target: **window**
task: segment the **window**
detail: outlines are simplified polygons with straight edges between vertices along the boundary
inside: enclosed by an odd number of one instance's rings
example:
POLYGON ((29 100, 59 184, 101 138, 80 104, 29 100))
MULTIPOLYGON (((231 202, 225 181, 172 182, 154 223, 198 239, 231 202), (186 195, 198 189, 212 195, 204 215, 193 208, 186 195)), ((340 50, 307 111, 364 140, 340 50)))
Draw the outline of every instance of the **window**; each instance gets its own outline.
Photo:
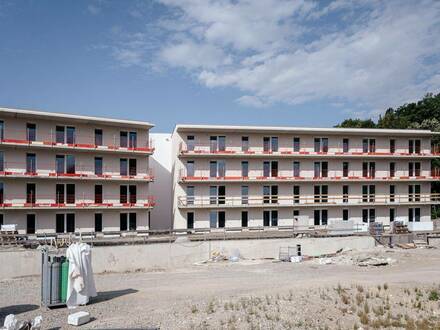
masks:
POLYGON ((66 184, 66 203, 70 204, 74 204, 75 202, 75 184, 66 184))
POLYGON ((420 208, 409 208, 408 211, 408 221, 411 222, 420 222, 420 216, 421 218, 420 212, 420 208))
POLYGON ((263 137, 263 151, 266 152, 278 152, 278 137, 263 137))
POLYGON ((225 175, 226 168, 226 164, 224 160, 220 160, 218 161, 210 161, 210 177, 214 177, 212 178, 219 177, 224 177, 225 175))
POLYGON ((121 131, 120 134, 120 147, 127 148, 128 146, 128 132, 124 131, 121 131))
POLYGON ((36 202, 36 184, 34 183, 27 183, 26 186, 26 203, 35 204, 36 202))
POLYGON ((327 203, 328 201, 328 186, 326 185, 315 185, 314 188, 314 202, 317 203, 327 203))
POLYGON ((65 231, 65 223, 64 214, 56 214, 56 233, 64 233, 65 231))
POLYGON ((26 233, 29 234, 35 234, 36 230, 36 218, 35 214, 27 214, 26 225, 26 233))
POLYGON ((300 203, 300 186, 296 185, 294 186, 293 187, 293 202, 296 204, 300 203))
POLYGON ((95 169, 94 168, 95 174, 96 175, 103 175, 103 158, 101 157, 95 157, 94 161, 94 165, 95 169))
POLYGON ((362 212, 362 219, 363 223, 371 223, 375 222, 375 209, 363 209, 362 212))
POLYGON ((342 189, 343 191, 343 203, 348 203, 349 199, 349 186, 347 185, 343 185, 342 189))
POLYGON ((129 159, 129 175, 132 176, 136 176, 137 174, 137 160, 135 159, 129 159))
POLYGON ((0 123, 0 140, 3 141, 4 139, 4 121, 1 120, 0 123))
POLYGON ((421 140, 409 140, 408 150, 410 154, 417 153, 415 154, 420 154, 421 152, 421 140))
POLYGON ((194 227, 194 213, 192 212, 188 212, 187 215, 187 229, 193 229, 194 227))
POLYGON ((66 129, 66 143, 69 144, 75 144, 75 137, 76 139, 75 132, 75 127, 67 126, 66 129))
POLYGON ((126 231, 128 230, 133 231, 137 229, 137 224, 136 213, 121 213, 120 216, 120 231, 126 231))
POLYGON ((274 210, 270 211, 268 210, 264 210, 263 213, 263 226, 267 227, 270 226, 278 226, 278 211, 274 210))
POLYGON ((4 215, 0 213, 0 228, 1 230, 1 226, 4 225, 4 215))
POLYGON ((363 138, 363 152, 366 153, 372 153, 376 152, 376 140, 374 139, 365 138, 364 140, 363 138))
POLYGON ((413 202, 413 201, 418 202, 420 201, 420 197, 421 187, 420 185, 409 185, 408 188, 408 201, 413 202))
POLYGON ((31 123, 27 123, 26 128, 26 133, 27 141, 36 141, 36 124, 31 123))
POLYGON ((194 199, 195 187, 193 186, 188 186, 186 187, 187 205, 193 205, 194 203, 194 199))
POLYGON ((241 164, 241 170, 242 174, 241 172, 242 177, 248 177, 249 175, 249 166, 248 161, 242 161, 241 164))
POLYGON ((293 176, 296 177, 300 177, 300 162, 298 161, 294 161, 293 164, 293 176))
POLYGON ((210 151, 211 153, 215 153, 217 150, 217 136, 210 136, 210 151))
POLYGON ((226 137, 224 136, 218 136, 218 151, 225 151, 226 149, 226 137))
POLYGON ((4 183, 2 182, 0 182, 0 204, 4 204, 4 183))
POLYGON ((95 213, 94 218, 95 218, 94 225, 94 231, 97 232, 102 232, 103 229, 102 224, 102 217, 103 217, 101 213, 95 213))
POLYGON ((363 185, 362 188, 362 201, 363 203, 374 202, 375 200, 375 185, 363 185))
POLYGON ((293 151, 295 152, 299 152, 300 150, 300 138, 298 137, 294 137, 293 140, 293 151))
POLYGON ((328 221, 328 211, 326 210, 314 210, 314 225, 316 226, 323 225, 323 226, 327 225, 328 221))
POLYGON ((293 210, 293 214, 294 220, 298 220, 298 218, 300 215, 300 211, 298 210, 293 210))
POLYGON ((137 148, 137 132, 129 132, 129 148, 137 148))
POLYGON ((390 176, 391 177, 395 177, 395 162, 391 162, 389 168, 390 174, 389 172, 390 176))
POLYGON ((419 162, 409 162, 408 165, 408 175, 412 177, 415 176, 417 177, 421 175, 421 163, 419 162))
POLYGON ((126 176, 128 175, 128 171, 127 169, 128 165, 128 161, 129 160, 121 158, 123 159, 120 159, 120 175, 122 176, 126 176))
POLYGON ((66 173, 69 174, 75 174, 75 156, 73 155, 66 155, 66 173))
POLYGON ((120 203, 125 204, 125 203, 136 204, 137 202, 137 189, 136 185, 128 185, 130 186, 121 185, 120 188, 120 203))
POLYGON ((395 221, 395 210, 394 208, 390 208, 389 211, 389 221, 391 222, 395 221))
POLYGON ((269 177, 270 175, 270 162, 268 161, 264 161, 263 164, 263 176, 265 177, 269 177))
POLYGON ((65 156, 63 155, 56 155, 56 173, 59 174, 64 174, 65 172, 65 156))
POLYGON ((56 143, 59 143, 64 144, 65 142, 65 127, 63 126, 56 126, 56 143))
POLYGON ((137 222, 136 215, 138 214, 134 213, 129 213, 129 230, 131 230, 132 231, 137 229, 137 222))
POLYGON ((56 214, 56 232, 59 233, 71 232, 71 233, 75 232, 75 214, 71 213, 67 213, 69 214, 56 214))
POLYGON ((225 186, 210 186, 210 204, 225 204, 226 188, 225 186))
POLYGON ((103 130, 101 129, 95 129, 95 146, 102 146, 103 144, 103 130))
POLYGON ((26 173, 29 174, 36 174, 36 155, 32 153, 27 153, 26 156, 26 173))
POLYGON ((274 186, 263 186, 263 203, 278 203, 278 186, 276 185, 272 185, 274 186))
POLYGON ((194 177, 195 172, 194 169, 194 161, 187 161, 186 166, 186 170, 188 178, 189 177, 194 177))
POLYGON ((190 151, 194 151, 195 147, 195 137, 193 135, 189 135, 188 137, 187 135, 187 150, 190 151))
POLYGON ((375 176, 375 162, 363 162, 362 169, 362 173, 363 177, 372 178, 376 177, 375 176))
POLYGON ((395 202, 395 185, 390 185, 389 193, 390 195, 390 202, 395 202))
POLYGON ((349 219, 349 210, 347 209, 343 209, 342 220, 344 221, 348 221, 349 219))
POLYGON ((65 192, 64 184, 56 184, 56 203, 59 204, 64 204, 65 202, 65 195, 64 190, 65 192))
POLYGON ((327 177, 328 175, 328 162, 314 162, 314 176, 315 178, 322 177, 327 177))
POLYGON ((396 141, 395 139, 391 139, 390 142, 390 153, 394 154, 396 150, 396 141))
POLYGON ((224 228, 225 226, 225 212, 223 211, 210 211, 210 228, 224 228))
POLYGON ((314 151, 317 152, 324 152, 324 153, 328 152, 328 138, 315 138, 314 141, 314 151))
POLYGON ((248 152, 249 150, 249 137, 247 136, 242 136, 241 140, 242 142, 242 152, 248 152))
POLYGON ((244 228, 248 227, 248 212, 246 211, 242 211, 241 214, 241 227, 245 227, 244 228))
POLYGON ((3 172, 5 169, 4 156, 4 152, 2 151, 0 151, 0 172, 3 172))
POLYGON ((103 186, 101 185, 95 185, 95 193, 94 200, 95 204, 102 204, 103 202, 103 186))
POLYGON ((349 162, 343 162, 343 177, 348 177, 349 175, 349 162))
POLYGON ((241 203, 244 204, 248 204, 249 200, 249 187, 247 186, 241 186, 241 203))
POLYGON ((348 153, 349 151, 349 140, 348 138, 344 138, 343 141, 343 151, 344 153, 348 153))

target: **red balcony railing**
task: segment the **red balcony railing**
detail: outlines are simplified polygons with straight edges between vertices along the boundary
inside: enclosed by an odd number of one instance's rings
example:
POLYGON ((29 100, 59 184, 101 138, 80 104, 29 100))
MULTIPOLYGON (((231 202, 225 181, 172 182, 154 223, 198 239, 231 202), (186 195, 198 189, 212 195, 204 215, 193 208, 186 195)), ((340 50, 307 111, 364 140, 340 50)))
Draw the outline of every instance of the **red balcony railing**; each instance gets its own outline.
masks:
POLYGON ((99 150, 128 151, 149 153, 153 153, 155 148, 152 139, 148 139, 147 141, 143 141, 138 137, 136 141, 132 141, 128 138, 126 140, 121 140, 119 135, 112 135, 111 138, 106 137, 104 131, 104 139, 97 139, 95 135, 84 134, 77 129, 73 137, 66 137, 60 138, 54 130, 46 132, 39 130, 35 134, 27 135, 26 133, 26 129, 18 130, 7 129, 3 132, 0 132, 0 144, 11 145, 23 145, 30 146, 34 145, 48 147, 57 147, 90 150, 99 150))
POLYGON ((137 180, 154 181, 153 169, 147 169, 147 173, 142 173, 138 169, 136 175, 130 175, 130 171, 121 175, 119 164, 112 166, 103 166, 102 169, 95 173, 95 167, 91 165, 75 164, 73 172, 61 172, 56 170, 56 163, 46 163, 37 161, 35 166, 29 166, 24 162, 3 162, 3 167, 0 162, 0 176, 13 177, 40 177, 79 178, 102 179, 109 179, 137 180))
POLYGON ((125 201, 121 199, 121 195, 93 195, 85 197, 84 195, 80 196, 72 194, 66 194, 44 195, 30 193, 23 197, 18 196, 14 197, 7 194, 0 195, 0 208, 43 208, 47 209, 56 208, 134 208, 150 208, 156 205, 154 196, 130 196, 125 201))
POLYGON ((239 146, 227 146, 221 147, 217 146, 213 147, 210 143, 198 143, 188 144, 182 141, 179 145, 179 155, 201 155, 205 154, 220 155, 274 155, 284 156, 289 155, 305 156, 303 155, 317 156, 321 155, 334 156, 399 156, 426 156, 430 157, 435 156, 440 156, 440 146, 432 146, 431 151, 430 152, 422 151, 421 153, 397 152, 382 151, 366 152, 363 150, 362 146, 356 147, 351 147, 348 152, 344 150, 343 145, 330 146, 320 151, 314 151, 314 144, 303 144, 301 148, 295 152, 293 147, 279 147, 277 151, 268 150, 264 150, 262 145, 258 148, 251 147, 244 149, 239 146))

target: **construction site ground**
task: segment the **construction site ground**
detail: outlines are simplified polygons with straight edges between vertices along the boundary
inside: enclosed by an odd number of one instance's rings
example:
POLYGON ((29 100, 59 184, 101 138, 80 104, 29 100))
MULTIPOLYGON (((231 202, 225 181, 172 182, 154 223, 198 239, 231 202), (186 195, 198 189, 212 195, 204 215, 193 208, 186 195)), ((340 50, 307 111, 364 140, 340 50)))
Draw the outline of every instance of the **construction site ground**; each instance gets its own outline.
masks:
MULTIPOLYGON (((242 260, 234 262, 228 260, 203 262, 180 269, 169 270, 153 269, 149 271, 118 274, 99 274, 94 277, 99 295, 90 304, 76 309, 90 312, 92 321, 81 328, 116 329, 222 329, 329 329, 392 328, 431 329, 440 327, 440 249, 423 248, 409 249, 377 247, 370 251, 357 252, 351 251, 342 252, 333 257, 321 258, 295 263, 272 260, 242 260), (365 260, 382 260, 385 265, 377 266, 369 265, 365 260)), ((40 306, 40 277, 28 277, 0 281, 0 323, 11 312, 20 320, 28 320, 38 315, 43 315, 43 329, 67 329, 67 315, 73 311, 66 308, 48 309, 40 306)))

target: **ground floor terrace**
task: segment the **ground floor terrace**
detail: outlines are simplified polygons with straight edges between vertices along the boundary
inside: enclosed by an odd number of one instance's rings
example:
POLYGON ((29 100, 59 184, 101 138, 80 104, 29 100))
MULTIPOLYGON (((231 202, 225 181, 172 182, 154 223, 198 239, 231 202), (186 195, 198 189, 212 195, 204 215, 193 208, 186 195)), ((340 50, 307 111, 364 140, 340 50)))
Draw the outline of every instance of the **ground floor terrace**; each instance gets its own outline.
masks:
POLYGON ((408 225, 410 230, 432 230, 431 205, 404 205, 378 206, 366 204, 362 206, 348 205, 344 207, 339 206, 335 207, 288 207, 282 208, 269 205, 262 208, 221 208, 221 205, 214 208, 199 209, 195 208, 179 209, 175 211, 174 220, 174 229, 212 229, 233 228, 242 229, 259 227, 274 228, 290 227, 302 230, 313 228, 324 229, 330 227, 335 228, 339 227, 356 231, 366 231, 371 223, 380 223, 387 227, 398 221, 408 225))
POLYGON ((62 209, 41 210, 37 209, 23 210, 7 210, 0 214, 0 224, 7 225, 11 225, 18 234, 44 234, 85 233, 126 232, 140 230, 148 230, 150 225, 150 209, 128 208, 123 208, 115 210, 97 209, 94 210, 62 209))

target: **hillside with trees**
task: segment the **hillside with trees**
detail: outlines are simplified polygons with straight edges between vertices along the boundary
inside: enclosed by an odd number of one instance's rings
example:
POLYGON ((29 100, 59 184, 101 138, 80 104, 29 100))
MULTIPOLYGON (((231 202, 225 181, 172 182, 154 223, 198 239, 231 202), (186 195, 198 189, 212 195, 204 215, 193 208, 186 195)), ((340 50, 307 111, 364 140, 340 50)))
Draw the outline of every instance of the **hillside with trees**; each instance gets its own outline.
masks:
MULTIPOLYGON (((347 119, 334 127, 343 128, 372 128, 395 129, 425 129, 440 132, 440 93, 435 95, 431 93, 426 95, 423 99, 415 103, 404 104, 396 109, 390 108, 386 110, 384 114, 380 116, 376 122, 371 119, 347 119)), ((434 136, 432 139, 433 148, 437 149, 440 148, 440 136, 434 136)), ((432 182, 432 192, 440 193, 440 182, 432 182)), ((433 207, 432 214, 433 218, 440 218, 440 207, 433 207)), ((440 168, 440 159, 438 158, 432 161, 432 168, 440 168)))

